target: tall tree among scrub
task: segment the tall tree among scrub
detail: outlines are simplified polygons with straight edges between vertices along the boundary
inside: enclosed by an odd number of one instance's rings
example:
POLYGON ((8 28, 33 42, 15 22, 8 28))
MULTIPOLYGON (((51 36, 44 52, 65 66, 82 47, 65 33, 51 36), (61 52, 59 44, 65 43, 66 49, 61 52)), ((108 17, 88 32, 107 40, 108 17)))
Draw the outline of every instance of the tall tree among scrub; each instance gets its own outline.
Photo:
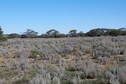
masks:
POLYGON ((77 35, 77 30, 74 29, 69 31, 69 36, 74 37, 78 36, 77 35))
POLYGON ((48 37, 57 37, 59 35, 59 31, 55 30, 56 29, 52 29, 46 32, 46 33, 48 37))
POLYGON ((24 38, 36 38, 38 34, 39 33, 35 31, 30 29, 27 29, 26 32, 25 31, 21 37, 24 38))
POLYGON ((8 39, 4 36, 1 26, 0 27, 0 41, 4 41, 8 39))

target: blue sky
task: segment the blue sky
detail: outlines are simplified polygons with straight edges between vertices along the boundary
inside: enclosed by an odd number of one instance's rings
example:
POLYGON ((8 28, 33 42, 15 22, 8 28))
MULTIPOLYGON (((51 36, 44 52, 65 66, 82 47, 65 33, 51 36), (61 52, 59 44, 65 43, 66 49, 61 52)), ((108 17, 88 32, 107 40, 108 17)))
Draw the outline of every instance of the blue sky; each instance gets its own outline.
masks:
POLYGON ((25 30, 29 28, 34 30, 40 33, 45 33, 47 30, 52 29, 56 29, 62 33, 66 33, 70 30, 73 29, 77 29, 78 31, 82 31, 86 32, 90 30, 91 29, 100 27, 101 28, 115 28, 126 27, 126 0, 0 0, 0 24, 5 32, 6 33, 12 33, 16 32, 17 33, 21 33, 25 31, 25 30))

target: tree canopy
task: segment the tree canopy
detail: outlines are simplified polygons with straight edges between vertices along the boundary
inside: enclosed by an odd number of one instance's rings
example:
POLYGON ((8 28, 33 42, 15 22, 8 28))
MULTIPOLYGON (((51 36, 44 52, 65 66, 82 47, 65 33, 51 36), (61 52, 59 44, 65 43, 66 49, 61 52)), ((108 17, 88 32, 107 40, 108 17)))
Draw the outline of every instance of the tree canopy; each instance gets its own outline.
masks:
MULTIPOLYGON (((56 29, 52 29, 48 30, 45 34, 38 35, 38 32, 35 31, 31 29, 27 29, 26 32, 25 32, 22 34, 13 33, 11 34, 7 34, 7 37, 10 38, 55 38, 70 37, 81 37, 90 36, 88 37, 92 36, 90 37, 99 36, 122 36, 126 35, 126 28, 113 29, 111 28, 96 28, 94 29, 93 29, 85 33, 83 31, 77 32, 77 30, 76 29, 70 30, 67 34, 61 33, 57 30, 56 29)), ((2 39, 6 36, 3 34, 3 31, 1 27, 0 28, 0 39, 2 39)))

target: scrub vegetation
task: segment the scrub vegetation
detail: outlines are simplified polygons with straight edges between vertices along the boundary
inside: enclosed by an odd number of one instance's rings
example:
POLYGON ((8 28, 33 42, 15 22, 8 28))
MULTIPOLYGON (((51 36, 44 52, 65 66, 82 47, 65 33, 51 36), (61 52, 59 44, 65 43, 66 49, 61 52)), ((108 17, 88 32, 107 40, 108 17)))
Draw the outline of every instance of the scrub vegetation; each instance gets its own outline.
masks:
MULTIPOLYGON (((101 36, 91 37, 87 36, 83 37, 76 37, 75 32, 70 34, 75 35, 74 37, 55 38, 23 38, 17 37, 19 38, 8 38, 5 42, 5 40, 0 42, 0 84, 126 84, 126 36, 101 36)), ((55 33, 54 37, 57 35, 55 33)), ((31 34, 30 32, 29 37, 31 34)), ((51 33, 52 34, 47 34, 49 35, 53 34, 51 33)), ((0 35, 3 36, 3 34, 0 35)))

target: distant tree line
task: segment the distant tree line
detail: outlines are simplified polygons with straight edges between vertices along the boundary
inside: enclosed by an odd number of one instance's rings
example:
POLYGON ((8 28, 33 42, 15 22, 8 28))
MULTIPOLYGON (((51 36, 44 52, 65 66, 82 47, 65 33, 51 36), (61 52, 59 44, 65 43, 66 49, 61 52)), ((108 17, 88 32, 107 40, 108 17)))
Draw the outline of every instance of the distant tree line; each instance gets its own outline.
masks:
POLYGON ((113 29, 103 28, 99 28, 93 29, 85 33, 83 31, 77 32, 77 30, 75 29, 71 30, 66 34, 61 33, 58 31, 54 29, 49 30, 44 34, 38 35, 38 32, 35 31, 31 29, 27 29, 26 32, 25 32, 21 34, 14 33, 8 34, 4 35, 6 34, 3 34, 2 28, 0 26, 0 39, 5 40, 7 38, 56 38, 71 37, 84 37, 88 36, 92 37, 99 36, 121 36, 126 35, 126 28, 113 29))
POLYGON ((113 36, 126 35, 126 28, 114 29, 100 28, 95 29, 91 30, 84 35, 88 36, 113 36))

